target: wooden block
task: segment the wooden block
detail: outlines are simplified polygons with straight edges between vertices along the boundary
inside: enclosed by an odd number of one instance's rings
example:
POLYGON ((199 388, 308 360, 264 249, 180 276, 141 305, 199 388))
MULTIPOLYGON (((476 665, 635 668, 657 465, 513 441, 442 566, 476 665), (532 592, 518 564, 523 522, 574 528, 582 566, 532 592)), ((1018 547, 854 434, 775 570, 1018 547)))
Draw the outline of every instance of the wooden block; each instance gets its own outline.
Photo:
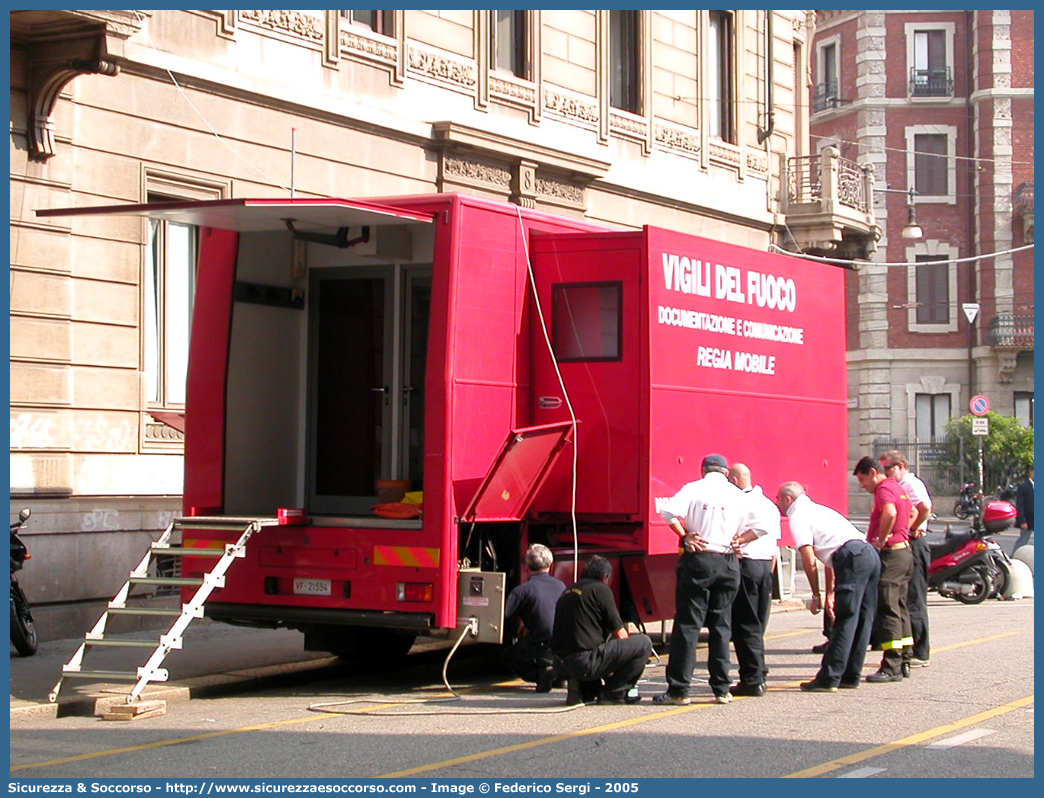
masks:
POLYGON ((166 714, 166 700, 147 700, 124 704, 111 705, 101 716, 103 720, 118 721, 127 721, 143 719, 166 714))

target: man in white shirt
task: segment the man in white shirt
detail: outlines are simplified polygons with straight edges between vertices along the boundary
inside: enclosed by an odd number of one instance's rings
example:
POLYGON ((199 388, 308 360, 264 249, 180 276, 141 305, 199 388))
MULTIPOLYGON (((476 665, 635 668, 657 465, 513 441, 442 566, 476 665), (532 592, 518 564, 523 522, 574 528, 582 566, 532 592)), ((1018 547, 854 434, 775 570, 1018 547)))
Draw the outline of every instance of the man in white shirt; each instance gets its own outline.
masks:
POLYGON ((780 512, 772 500, 765 496, 760 486, 753 486, 750 470, 744 463, 733 463, 729 469, 728 479, 743 491, 748 503, 748 518, 745 531, 734 538, 733 546, 739 558, 740 574, 740 587, 732 606, 732 641, 736 652, 740 681, 729 689, 734 696, 764 696, 767 670, 764 653, 764 635, 770 615, 772 596, 772 565, 778 554, 778 541, 781 535, 781 521, 780 512))
POLYGON ((667 668, 668 691, 653 698, 654 704, 690 704, 689 689, 695 664, 695 650, 705 621, 709 633, 708 658, 709 682, 717 703, 726 704, 732 702, 729 649, 731 634, 731 606, 739 587, 740 570, 732 545, 733 538, 746 529, 747 503, 743 493, 726 478, 728 463, 720 454, 709 454, 702 459, 701 470, 702 478, 687 484, 673 497, 664 503, 661 514, 680 539, 683 550, 676 568, 676 610, 670 644, 670 657, 667 668))
POLYGON ((833 603, 833 621, 827 646, 816 678, 799 686, 806 692, 836 692, 838 688, 858 689, 876 612, 881 565, 879 555, 863 534, 838 512, 813 502, 798 482, 787 482, 778 487, 776 503, 780 510, 788 516, 791 533, 801 555, 803 567, 812 591, 811 612, 817 615, 822 608, 816 559, 825 565, 828 601, 833 603))
MULTIPOLYGON (((908 461, 899 450, 890 450, 881 455, 880 462, 886 475, 895 478, 905 490, 913 506, 915 514, 910 525, 910 546, 914 561, 914 572, 909 584, 907 602, 912 627, 913 647, 904 649, 905 664, 911 667, 928 667, 930 655, 928 606, 928 572, 931 562, 930 548, 926 536, 928 524, 932 508, 932 502, 924 482, 908 470, 908 461)), ((902 668, 903 675, 909 675, 909 668, 902 668)))

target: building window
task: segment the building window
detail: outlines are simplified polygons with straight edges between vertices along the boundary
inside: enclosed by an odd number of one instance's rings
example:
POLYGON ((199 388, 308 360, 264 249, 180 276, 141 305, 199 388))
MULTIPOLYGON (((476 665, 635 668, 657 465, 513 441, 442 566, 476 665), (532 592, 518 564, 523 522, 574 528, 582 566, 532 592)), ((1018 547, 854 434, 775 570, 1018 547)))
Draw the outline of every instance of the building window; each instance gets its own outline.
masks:
POLYGON ((915 397, 915 436, 921 440, 941 438, 945 437, 945 427, 950 418, 950 408, 951 398, 950 394, 931 394, 917 393, 915 397))
POLYGON ((521 78, 529 79, 528 54, 528 12, 524 10, 496 10, 490 12, 492 17, 491 34, 491 48, 493 65, 495 69, 507 72, 521 78))
POLYGON ((914 151, 915 189, 918 196, 945 196, 950 194, 948 153, 949 147, 948 135, 943 134, 915 134, 914 139, 914 151))
POLYGON ((916 97, 947 97, 952 94, 953 84, 951 71, 946 59, 946 32, 942 30, 930 30, 914 32, 914 65, 911 70, 910 95, 916 97))
POLYGON ((733 61, 733 28, 732 17, 728 12, 718 11, 709 11, 708 49, 706 62, 708 70, 706 95, 708 99, 708 132, 713 136, 734 144, 732 67, 733 61))
POLYGON ((621 339, 622 283, 608 283, 557 284, 553 286, 553 347, 557 358, 561 361, 619 360, 622 356, 621 339))
MULTIPOLYGON (((146 398, 151 407, 179 407, 185 404, 190 329, 195 287, 199 236, 197 226, 150 219, 144 281, 144 315, 146 398)), ((149 193, 147 202, 154 203, 178 199, 149 193)))
POLYGON ((1034 427, 1034 392, 1016 391, 1014 394, 1014 406, 1015 416, 1023 427, 1034 427))
POLYGON ((916 324, 950 324, 950 296, 949 292, 950 264, 945 256, 918 255, 916 270, 916 324))
POLYGON ((817 75, 818 79, 816 84, 812 110, 816 112, 831 108, 837 107, 839 100, 838 61, 838 42, 834 40, 820 44, 817 75))
POLYGON ((640 60, 639 11, 633 10, 610 11, 609 76, 609 100, 612 107, 637 114, 641 113, 640 100, 640 60))
POLYGON ((374 32, 389 36, 394 35, 393 17, 394 12, 390 10, 342 10, 340 15, 354 23, 368 27, 374 32))
POLYGON ((907 63, 909 74, 909 97, 914 98, 952 98, 954 88, 953 75, 953 40, 955 32, 955 24, 951 22, 927 23, 920 22, 905 24, 907 63))
POLYGON ((906 303, 908 328, 910 332, 932 334, 957 332, 959 314, 955 311, 958 293, 957 278, 958 270, 953 261, 960 256, 959 248, 934 239, 926 239, 915 243, 905 249, 905 260, 912 265, 907 266, 907 282, 906 303))

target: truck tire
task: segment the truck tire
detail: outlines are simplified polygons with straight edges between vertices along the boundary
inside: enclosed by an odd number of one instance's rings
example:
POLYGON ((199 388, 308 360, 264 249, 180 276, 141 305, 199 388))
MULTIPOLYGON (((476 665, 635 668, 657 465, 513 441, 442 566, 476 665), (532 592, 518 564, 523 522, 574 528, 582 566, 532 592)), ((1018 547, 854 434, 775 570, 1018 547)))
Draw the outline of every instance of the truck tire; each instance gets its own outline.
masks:
POLYGON ((342 659, 353 661, 369 660, 382 662, 386 665, 393 665, 404 660, 417 636, 414 631, 380 628, 325 625, 313 628, 306 636, 306 650, 317 650, 326 651, 342 659))

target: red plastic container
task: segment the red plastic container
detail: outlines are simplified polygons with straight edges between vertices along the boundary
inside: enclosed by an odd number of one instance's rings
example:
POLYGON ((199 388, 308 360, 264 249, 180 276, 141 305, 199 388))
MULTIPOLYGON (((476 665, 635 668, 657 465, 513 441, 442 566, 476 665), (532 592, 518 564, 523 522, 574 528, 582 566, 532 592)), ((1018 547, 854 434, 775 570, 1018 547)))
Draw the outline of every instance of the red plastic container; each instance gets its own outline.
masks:
POLYGON ((280 525, 300 525, 309 523, 309 518, 304 508, 279 508, 277 511, 277 518, 280 525))

